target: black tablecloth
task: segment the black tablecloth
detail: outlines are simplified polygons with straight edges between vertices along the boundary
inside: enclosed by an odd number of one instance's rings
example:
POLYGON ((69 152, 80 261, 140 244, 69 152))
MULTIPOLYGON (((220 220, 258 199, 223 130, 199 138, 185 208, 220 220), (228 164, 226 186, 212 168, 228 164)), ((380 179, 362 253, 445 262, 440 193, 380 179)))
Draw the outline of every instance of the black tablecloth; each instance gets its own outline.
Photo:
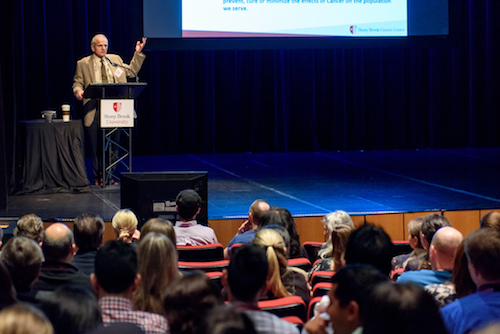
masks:
POLYGON ((81 120, 75 120, 65 123, 58 119, 48 123, 42 120, 33 120, 23 121, 24 147, 23 192, 27 193, 40 192, 86 192, 91 191, 85 169, 84 158, 84 139, 83 128, 81 120))

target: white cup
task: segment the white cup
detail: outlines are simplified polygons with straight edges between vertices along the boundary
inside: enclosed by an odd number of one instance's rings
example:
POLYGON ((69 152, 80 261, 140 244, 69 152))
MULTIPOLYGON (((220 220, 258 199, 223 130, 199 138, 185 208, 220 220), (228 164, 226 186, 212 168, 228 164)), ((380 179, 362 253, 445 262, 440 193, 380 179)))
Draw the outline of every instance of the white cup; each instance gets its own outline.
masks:
POLYGON ((70 110, 71 106, 68 104, 64 104, 61 106, 62 114, 63 114, 62 116, 63 122, 69 122, 70 120, 70 110))

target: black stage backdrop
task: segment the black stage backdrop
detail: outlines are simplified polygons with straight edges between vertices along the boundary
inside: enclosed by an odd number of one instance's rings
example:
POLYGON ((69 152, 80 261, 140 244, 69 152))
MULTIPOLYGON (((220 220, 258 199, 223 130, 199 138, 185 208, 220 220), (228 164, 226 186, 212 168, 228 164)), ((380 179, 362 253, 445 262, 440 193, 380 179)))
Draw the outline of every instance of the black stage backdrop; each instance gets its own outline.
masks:
MULTIPOLYGON (((149 84, 137 101, 138 117, 134 140, 134 155, 157 155, 193 153, 310 151, 315 150, 402 149, 466 147, 491 147, 499 145, 500 99, 499 65, 496 57, 500 48, 500 13, 498 0, 450 0, 450 27, 455 38, 453 43, 391 47, 271 50, 149 51, 139 78, 149 84)), ((10 179, 21 168, 13 162, 20 153, 19 120, 38 118, 44 108, 58 108, 64 101, 74 105, 73 117, 81 117, 81 104, 73 98, 71 87, 76 61, 89 53, 90 38, 100 31, 108 36, 111 52, 120 54, 127 62, 132 57, 134 41, 141 36, 142 1, 133 0, 75 0, 71 1, 39 0, 1 0, 0 8, 3 39, 0 51, 3 104, 7 158, 10 179)))

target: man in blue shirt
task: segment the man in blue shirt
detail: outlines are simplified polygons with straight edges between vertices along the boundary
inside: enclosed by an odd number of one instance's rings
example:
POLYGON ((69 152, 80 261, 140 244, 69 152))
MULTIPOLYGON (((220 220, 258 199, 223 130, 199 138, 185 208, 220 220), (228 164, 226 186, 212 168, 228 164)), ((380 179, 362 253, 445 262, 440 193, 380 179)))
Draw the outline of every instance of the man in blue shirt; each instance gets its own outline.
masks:
POLYGON ((254 201, 250 207, 249 212, 248 219, 239 227, 238 232, 231 240, 228 245, 224 251, 224 258, 229 260, 230 256, 230 250, 232 245, 240 243, 245 244, 252 242, 252 241, 255 236, 256 230, 259 226, 259 222, 260 218, 264 212, 270 210, 270 205, 262 199, 257 199, 259 200, 254 201))
POLYGON ((450 334, 459 334, 472 332, 492 322, 498 322, 500 318, 500 265, 500 232, 492 228, 482 228, 471 233, 464 241, 464 249, 467 257, 470 276, 477 288, 477 292, 457 300, 442 308, 442 315, 446 326, 450 334))
POLYGON ((441 228, 435 233, 429 248, 429 256, 432 268, 432 270, 426 269, 422 269, 418 271, 407 271, 402 273, 398 278, 397 283, 402 283, 413 282, 423 287, 432 284, 442 284, 451 280, 452 272, 455 259, 455 253, 457 248, 463 240, 462 234, 454 228, 449 226, 446 226, 441 228))

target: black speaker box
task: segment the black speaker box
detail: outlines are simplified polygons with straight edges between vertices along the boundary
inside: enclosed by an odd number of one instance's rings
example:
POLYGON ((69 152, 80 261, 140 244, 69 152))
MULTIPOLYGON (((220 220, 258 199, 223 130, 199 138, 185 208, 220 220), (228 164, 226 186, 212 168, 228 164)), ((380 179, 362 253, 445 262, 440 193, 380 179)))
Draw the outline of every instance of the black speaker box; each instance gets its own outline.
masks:
POLYGON ((175 200, 178 193, 185 189, 192 189, 196 191, 202 199, 201 209, 200 213, 197 217, 198 223, 208 225, 207 198, 207 172, 203 171, 192 171, 188 172, 129 172, 121 173, 121 208, 127 208, 133 210, 138 217, 140 227, 150 218, 162 218, 167 219, 175 223, 177 216, 175 205, 175 200))

